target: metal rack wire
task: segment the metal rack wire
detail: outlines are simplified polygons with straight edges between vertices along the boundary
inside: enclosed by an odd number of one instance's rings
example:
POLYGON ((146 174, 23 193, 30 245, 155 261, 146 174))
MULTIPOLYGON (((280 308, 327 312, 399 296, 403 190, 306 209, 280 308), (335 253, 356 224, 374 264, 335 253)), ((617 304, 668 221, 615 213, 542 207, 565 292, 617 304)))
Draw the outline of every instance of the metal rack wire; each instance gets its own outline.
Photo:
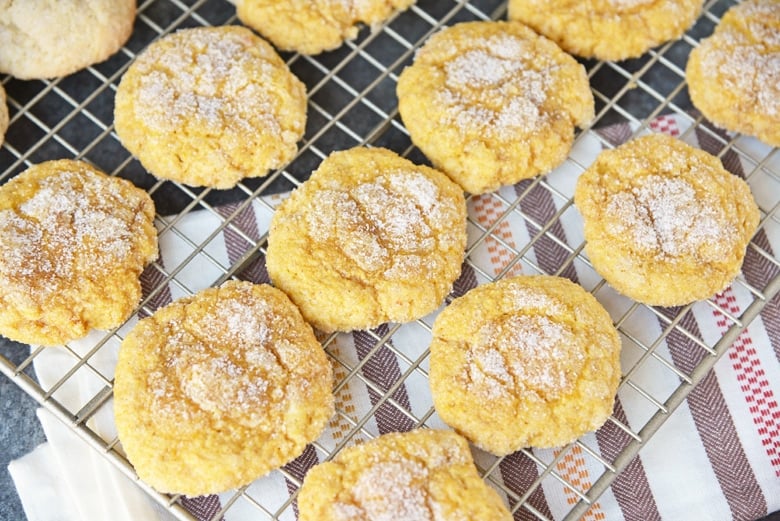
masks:
MULTIPOLYGON (((639 59, 617 63, 585 61, 597 106, 597 119, 577 136, 574 149, 562 169, 567 172, 526 181, 511 189, 469 199, 470 208, 489 207, 488 218, 469 217, 470 241, 464 268, 480 283, 522 271, 575 277, 599 298, 612 301, 610 311, 624 339, 623 376, 620 393, 635 394, 646 406, 631 418, 618 411, 599 432, 611 440, 611 450, 600 450, 585 438, 557 451, 525 450, 506 458, 477 455, 483 477, 504 494, 518 519, 549 519, 534 497, 546 483, 555 482, 573 499, 565 519, 579 519, 593 505, 747 325, 780 290, 780 263, 762 241, 753 240, 749 252, 764 258, 768 267, 761 280, 736 280, 747 301, 737 312, 715 299, 677 309, 648 308, 613 295, 582 253, 582 239, 562 232, 565 224, 577 219, 567 182, 589 165, 575 150, 586 139, 596 139, 600 147, 615 146, 602 129, 622 124, 632 136, 649 129, 652 122, 670 114, 689 124, 687 131, 718 142, 722 159, 734 154, 751 166, 745 178, 774 186, 760 197, 762 232, 779 225, 780 160, 777 148, 759 156, 739 139, 719 132, 691 110, 683 76, 688 52, 709 33, 732 1, 709 0, 699 21, 679 40, 655 49, 639 59), (725 321, 719 338, 704 340, 688 320, 702 305, 721 313, 725 321), (592 482, 577 481, 561 469, 564 461, 573 454, 603 470, 592 482), (651 364, 678 383, 673 389, 660 392, 639 377, 651 364), (521 487, 509 486, 498 476, 507 465, 531 470, 521 487), (639 313, 656 317, 661 327, 656 334, 633 330, 630 324, 639 313), (673 339, 687 345, 686 359, 669 355, 661 346, 673 339), (504 232, 511 222, 527 230, 527 240, 520 244, 504 232), (484 250, 502 259, 498 270, 479 259, 484 250)), ((445 1, 423 0, 376 29, 363 29, 356 40, 322 56, 283 55, 293 72, 307 85, 310 103, 307 130, 296 158, 287 167, 262 179, 246 181, 230 192, 196 189, 154 179, 121 147, 112 129, 113 98, 118 82, 133 58, 157 37, 183 27, 236 23, 234 7, 222 0, 149 0, 141 2, 133 36, 123 49, 107 61, 59 80, 24 82, 4 76, 12 124, 0 152, 0 182, 6 181, 32 164, 61 157, 84 159, 147 190, 155 200, 160 238, 178 244, 182 252, 175 263, 155 264, 147 270, 145 293, 136 315, 151 314, 165 299, 197 290, 186 274, 193 261, 209 265, 207 286, 256 271, 264 256, 267 229, 250 230, 241 223, 244 212, 255 205, 270 215, 279 196, 297 187, 330 151, 359 145, 384 146, 421 163, 426 160, 412 145, 396 109, 395 85, 398 75, 427 37, 442 27, 462 21, 503 18, 506 7, 502 0, 445 1), (199 211, 217 223, 204 236, 193 236, 185 222, 199 211), (226 260, 211 251, 214 239, 224 233, 234 234, 238 245, 226 260)), ((326 459, 348 444, 377 435, 377 423, 388 415, 400 422, 391 428, 404 429, 438 424, 434 409, 425 397, 411 404, 403 390, 423 386, 427 377, 427 345, 407 345, 409 327, 419 336, 430 337, 430 317, 409 325, 390 324, 363 334, 363 348, 358 360, 344 354, 337 335, 321 339, 336 368, 336 396, 357 384, 366 388, 372 402, 359 413, 340 406, 334 421, 341 435, 311 445, 319 459, 326 459), (392 371, 384 371, 387 360, 395 364, 392 371)), ((41 388, 31 368, 44 349, 35 349, 21 362, 0 356, 0 370, 126 473, 135 478, 116 438, 106 439, 90 426, 90 420, 110 406, 112 375, 93 361, 97 354, 123 338, 122 328, 94 338, 88 349, 65 346, 73 364, 53 387, 41 388), (98 391, 74 410, 58 402, 57 391, 80 370, 91 372, 100 383, 98 391)), ((259 518, 293 519, 294 498, 303 476, 293 466, 280 470, 291 492, 287 501, 270 503, 251 486, 235 491, 212 518, 219 519, 231 509, 255 509, 259 518)), ((184 497, 160 495, 139 482, 150 494, 180 519, 191 519, 184 497)))

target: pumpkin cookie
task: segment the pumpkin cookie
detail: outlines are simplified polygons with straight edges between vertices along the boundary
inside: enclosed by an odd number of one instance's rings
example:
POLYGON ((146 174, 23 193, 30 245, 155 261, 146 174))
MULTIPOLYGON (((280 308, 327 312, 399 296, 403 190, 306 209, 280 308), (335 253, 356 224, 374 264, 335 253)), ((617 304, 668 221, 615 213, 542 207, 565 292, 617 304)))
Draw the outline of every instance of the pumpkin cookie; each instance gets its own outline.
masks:
POLYGON ((730 284, 740 270, 748 244, 758 225, 760 214, 747 183, 725 170, 718 159, 681 141, 663 134, 652 134, 629 142, 613 150, 602 152, 596 160, 578 179, 574 201, 584 220, 585 250, 596 271, 619 292, 639 302, 664 306, 682 305, 710 297, 730 284))
POLYGON ((245 177, 260 177, 290 161, 297 152, 297 142, 304 134, 306 115, 306 88, 292 73, 270 45, 245 28, 232 26, 180 30, 153 42, 130 66, 117 89, 115 105, 115 128, 122 143, 155 176, 197 186, 231 188, 245 177))
POLYGON ((273 283, 288 294, 300 308, 304 317, 317 328, 327 332, 369 328, 388 321, 405 322, 420 318, 440 305, 459 275, 466 245, 466 203, 461 189, 440 172, 424 166, 418 166, 388 150, 379 148, 355 148, 331 154, 302 186, 278 207, 270 225, 267 255, 267 269, 273 283))
POLYGON ((566 51, 578 56, 614 61, 638 57, 653 47, 681 37, 697 18, 702 8, 703 0, 509 0, 508 18, 525 23, 559 44, 566 51))
POLYGON ((64 76, 106 59, 119 50, 131 35, 136 13, 136 0, 25 0, 0 2, 0 72, 8 73, 20 79, 40 79, 64 76))
POLYGON ((297 51, 303 54, 313 55, 339 47, 344 41, 353 39, 357 36, 360 24, 376 25, 388 19, 394 12, 407 9, 415 0, 231 0, 237 7, 237 15, 242 22, 256 30, 274 44, 278 49, 286 51, 297 51))
POLYGON ((513 518, 496 492, 479 477, 466 441, 452 431, 418 430, 413 432, 387 434, 368 442, 342 450, 333 460, 316 466, 307 473, 298 498, 300 521, 439 520, 509 521, 513 518))
POLYGON ((321 433, 333 411, 331 367, 312 330, 286 296, 271 286, 232 281, 170 304, 138 323, 121 344, 114 386, 114 411, 120 441, 139 477, 159 491, 195 495, 214 493, 244 485, 294 459, 321 433))
POLYGON ((417 53, 413 64, 401 73, 397 87, 400 114, 412 140, 435 165, 470 193, 484 193, 550 171, 565 159, 572 145, 575 127, 587 124, 594 117, 594 102, 584 68, 552 42, 519 23, 499 22, 468 22, 453 26, 435 34, 417 53))
POLYGON ((157 258, 157 234, 153 225, 154 205, 149 195, 125 180, 108 176, 85 163, 71 160, 57 160, 35 165, 0 187, 0 333, 9 338, 30 344, 55 345, 85 336, 92 328, 109 329, 120 325, 131 313, 141 297, 140 274, 144 266, 157 258))
POLYGON ((686 69, 686 75, 691 101, 704 116, 717 125, 726 129, 754 136, 773 146, 780 146, 780 0, 749 0, 738 4, 727 11, 711 37, 702 41, 700 46, 691 52, 686 69))
POLYGON ((525 447, 548 447, 561 446, 602 425, 611 413, 620 376, 620 338, 608 314, 593 296, 567 279, 548 276, 519 276, 479 286, 451 303, 435 320, 430 351, 430 384, 435 407, 442 420, 480 447, 496 455, 505 455, 525 447))

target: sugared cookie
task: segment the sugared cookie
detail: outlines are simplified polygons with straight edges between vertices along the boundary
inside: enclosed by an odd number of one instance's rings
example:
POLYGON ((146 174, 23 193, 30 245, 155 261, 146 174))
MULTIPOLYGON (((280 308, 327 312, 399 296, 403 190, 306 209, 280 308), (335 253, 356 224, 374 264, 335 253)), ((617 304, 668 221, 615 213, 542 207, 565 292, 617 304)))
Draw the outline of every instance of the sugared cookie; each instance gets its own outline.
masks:
POLYGON ((408 8, 415 0, 264 0, 229 0, 236 5, 239 19, 245 24, 253 28, 273 43, 278 49, 286 51, 297 51, 304 54, 312 55, 339 47, 346 40, 355 39, 361 24, 375 25, 385 21, 395 12, 408 8))
POLYGON ((417 430, 412 432, 387 434, 368 442, 342 450, 331 461, 320 464, 311 469, 306 476, 298 497, 300 521, 374 521, 378 520, 417 521, 452 520, 487 521, 509 521, 513 518, 497 493, 480 478, 465 440, 451 431, 417 430))
POLYGON ((422 317, 440 305, 460 273, 466 242, 466 203, 461 189, 441 173, 428 167, 416 165, 388 150, 379 148, 354 148, 331 154, 302 186, 278 207, 271 221, 268 241, 267 267, 271 280, 299 306, 304 317, 318 329, 329 332, 369 328, 388 321, 406 322, 422 317))
POLYGON ((747 0, 729 9, 710 38, 703 40, 700 45, 691 52, 686 69, 686 77, 691 100, 696 108, 707 118, 717 125, 729 130, 755 136, 773 146, 780 146, 780 0, 747 0))
POLYGON ((663 134, 653 134, 629 142, 613 150, 602 152, 596 160, 578 179, 574 201, 584 220, 585 250, 596 271, 619 292, 639 302, 652 305, 675 306, 710 297, 730 284, 740 270, 748 244, 757 227, 760 215, 748 184, 724 169, 718 159, 681 141, 663 134))
POLYGON ((456 25, 436 33, 417 53, 413 64, 400 74, 397 89, 400 114, 412 140, 434 164, 470 193, 484 193, 550 171, 565 159, 572 145, 575 127, 587 124, 594 117, 594 102, 584 68, 552 42, 519 23, 497 22, 470 22, 456 25))
POLYGON ((620 376, 620 338, 608 314, 593 296, 567 279, 548 276, 519 276, 479 286, 451 303, 435 320, 430 351, 430 384, 435 407, 442 420, 480 447, 496 455, 504 455, 525 447, 548 447, 561 446, 602 425, 611 413, 620 376))
POLYGON ((132 32, 136 10, 136 0, 25 0, 0 2, 0 72, 8 73, 20 79, 37 79, 63 76, 104 60, 120 49, 132 32))
POLYGON ((525 23, 559 44, 565 51, 582 57, 616 61, 640 56, 653 47, 681 37, 697 18, 702 8, 703 0, 509 0, 508 18, 525 23))
POLYGON ((131 313, 141 297, 139 277, 144 266, 157 258, 157 234, 153 225, 154 205, 149 195, 125 180, 108 176, 85 163, 71 160, 57 160, 35 165, 0 187, 0 335, 29 344, 55 345, 85 336, 92 328, 109 329, 120 325, 131 313))
POLYGON ((245 28, 232 26, 180 30, 153 43, 130 65, 117 90, 115 108, 115 129, 123 145, 155 176, 197 186, 230 188, 244 178, 265 176, 269 170, 282 167, 297 153, 297 142, 304 134, 306 115, 306 88, 292 73, 270 45, 245 28))
POLYGON ((297 457, 321 433, 333 411, 332 369, 311 328, 285 295, 271 286, 232 281, 163 307, 137 324, 121 344, 114 385, 114 412, 120 441, 139 477, 159 491, 195 495, 214 493, 244 485, 297 457))
POLYGON ((6 104, 6 95, 4 87, 0 83, 0 145, 2 145, 9 123, 9 117, 8 108, 6 104))

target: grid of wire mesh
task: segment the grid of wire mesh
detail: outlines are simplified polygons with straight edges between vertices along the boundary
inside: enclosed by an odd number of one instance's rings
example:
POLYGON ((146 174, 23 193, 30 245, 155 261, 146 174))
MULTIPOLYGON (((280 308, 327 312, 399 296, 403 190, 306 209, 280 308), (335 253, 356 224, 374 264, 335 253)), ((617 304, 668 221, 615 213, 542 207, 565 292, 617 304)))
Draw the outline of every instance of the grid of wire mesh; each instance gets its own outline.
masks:
MULTIPOLYGON (((620 127, 631 136, 653 129, 671 115, 700 140, 714 140, 724 162, 733 155, 748 166, 745 177, 755 186, 768 187, 758 194, 762 234, 776 234, 780 186, 780 153, 775 149, 757 151, 749 142, 716 130, 691 109, 683 77, 688 54, 734 2, 709 0, 698 22, 681 39, 651 51, 641 58, 618 63, 585 61, 598 113, 590 128, 579 131, 570 157, 556 172, 494 193, 469 198, 469 241, 465 267, 477 284, 517 273, 548 273, 573 278, 605 302, 622 335, 624 347, 621 395, 634 395, 644 406, 628 412, 617 411, 599 432, 611 440, 609 451, 583 439, 557 450, 524 450, 502 459, 477 452, 477 463, 485 479, 505 495, 517 519, 550 518, 534 499, 540 488, 553 481, 572 499, 567 519, 579 518, 589 509, 749 322, 780 289, 780 263, 763 241, 753 240, 748 251, 766 260, 765 278, 735 281, 746 302, 738 312, 715 299, 676 309, 649 308, 616 296, 591 268, 580 237, 566 232, 579 220, 571 199, 571 183, 593 158, 578 151, 588 139, 605 149, 616 145, 604 129, 620 127), (704 339, 689 320, 702 307, 715 310, 726 319, 719 337, 704 339), (601 470, 595 480, 581 481, 565 471, 565 461, 574 456, 601 470), (676 384, 660 390, 640 377, 649 369, 666 373, 676 384), (510 486, 501 476, 510 467, 530 472, 521 486, 510 486), (660 325, 656 332, 633 327, 639 315, 654 317, 660 325), (686 346, 684 358, 662 347, 673 340, 686 346), (523 229, 522 241, 506 230, 523 229), (484 262, 484 253, 499 262, 484 262)), ((23 82, 4 76, 12 124, 0 152, 0 182, 43 160, 66 157, 86 160, 147 190, 155 200, 160 241, 175 246, 177 255, 146 269, 144 295, 136 316, 147 316, 167 300, 231 278, 251 278, 262 266, 268 230, 246 225, 245 212, 270 215, 282 196, 300 184, 330 151, 363 145, 387 147, 420 163, 427 161, 412 145, 396 110, 395 84, 398 76, 427 37, 444 26, 467 20, 499 19, 505 16, 505 2, 494 0, 454 1, 419 0, 416 5, 336 50, 316 57, 282 54, 292 70, 307 85, 309 104, 307 129, 297 157, 283 169, 261 179, 247 180, 229 192, 198 189, 153 179, 119 143, 112 128, 113 98, 118 82, 132 59, 157 37, 187 26, 236 24, 234 7, 221 0, 148 0, 141 3, 133 35, 124 48, 107 61, 59 80, 23 82), (189 219, 198 213, 212 223, 205 233, 194 233, 189 219), (228 234, 233 238, 231 254, 222 256, 214 246, 228 234), (196 263, 200 278, 194 281, 188 273, 196 263)), ((408 325, 390 324, 361 333, 359 356, 351 356, 339 335, 320 338, 334 363, 336 396, 359 386, 367 391, 371 402, 359 411, 343 400, 331 425, 338 434, 312 444, 315 459, 324 460, 356 441, 375 437, 391 417, 391 431, 439 425, 432 401, 424 393, 410 399, 410 389, 425 388, 431 316, 408 325)), ((123 328, 90 337, 89 346, 63 346, 72 363, 53 386, 42 389, 30 368, 45 349, 35 349, 21 361, 0 356, 0 369, 130 476, 134 476, 117 440, 92 429, 90 420, 110 409, 112 374, 97 361, 101 352, 116 346, 127 331, 123 328), (96 379, 95 393, 74 408, 61 405, 57 394, 79 371, 86 371, 96 379)), ((280 469, 290 492, 287 500, 270 502, 254 485, 232 492, 212 518, 219 519, 232 509, 256 511, 258 519, 293 519, 295 494, 303 476, 295 465, 280 469)), ((185 498, 163 496, 140 484, 180 519, 189 519, 185 498)))

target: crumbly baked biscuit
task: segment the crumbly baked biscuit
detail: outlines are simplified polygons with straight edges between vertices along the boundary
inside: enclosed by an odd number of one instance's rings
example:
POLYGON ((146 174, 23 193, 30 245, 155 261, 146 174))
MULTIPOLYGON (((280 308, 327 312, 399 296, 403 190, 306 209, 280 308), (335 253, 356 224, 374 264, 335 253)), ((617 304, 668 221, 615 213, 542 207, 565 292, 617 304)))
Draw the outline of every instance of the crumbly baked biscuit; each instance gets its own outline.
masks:
POLYGON ((136 11, 136 0, 26 0, 22 1, 0 0, 0 72, 8 73, 20 79, 38 79, 64 76, 106 59, 120 49, 132 32, 136 11))
POLYGON ((780 0, 748 0, 734 6, 726 12, 712 36, 702 41, 700 45, 691 52, 686 67, 686 77, 692 103, 704 116, 717 125, 726 129, 754 136, 773 146, 780 146, 780 0))
POLYGON ((357 35, 361 24, 376 25, 388 19, 394 12, 404 10, 413 4, 415 0, 241 0, 229 0, 237 5, 237 15, 242 22, 256 30, 271 41, 278 49, 286 51, 297 51, 304 54, 313 55, 339 47, 344 41, 354 39, 357 35))
POLYGON ((405 322, 420 318, 440 305, 460 273, 466 242, 466 204, 462 190, 443 174, 428 167, 416 165, 388 150, 379 148, 355 148, 331 154, 302 186, 277 208, 270 225, 266 264, 271 280, 299 306, 304 317, 318 329, 328 332, 369 328, 388 321, 405 322))
POLYGON ((400 114, 412 140, 434 164, 470 193, 484 193, 551 170, 565 159, 572 145, 575 125, 584 126, 594 117, 594 102, 584 68, 552 42, 519 23, 499 22, 469 22, 455 25, 433 35, 418 52, 413 64, 402 71, 397 86, 400 114))
POLYGON ((728 286, 740 271, 748 244, 758 225, 760 214, 747 183, 725 170, 718 159, 679 140, 663 134, 653 134, 630 141, 615 149, 602 152, 596 160, 577 180, 574 201, 583 218, 586 243, 585 250, 596 271, 619 292, 639 302, 664 306, 682 305, 709 297, 728 286))
POLYGON ((84 162, 69 160, 56 160, 35 165, 0 187, 0 335, 29 344, 54 345, 85 336, 91 328, 109 329, 120 325, 131 313, 141 297, 140 274, 144 266, 157 258, 157 234, 153 225, 154 205, 149 195, 125 180, 108 176, 84 162))
POLYGON ((639 57, 653 47, 678 38, 692 25, 701 12, 703 0, 509 0, 508 14, 509 20, 517 20, 527 24, 559 44, 564 50, 577 56, 615 61, 639 57))
POLYGON ((333 411, 332 369, 312 330, 286 296, 271 286, 232 281, 158 309, 153 315, 139 322, 121 344, 114 385, 114 411, 120 441, 139 477, 159 491, 195 495, 213 493, 244 485, 297 457, 321 433, 333 411))
POLYGON ((549 276, 519 276, 479 286, 451 303, 434 321, 431 347, 429 381, 435 407, 442 420, 478 446, 496 455, 505 455, 525 447, 550 447, 561 446, 602 425, 611 413, 620 376, 620 338, 608 314, 593 296, 567 279, 549 276))
POLYGON ((124 75, 116 93, 115 110, 116 132, 124 146, 155 176, 197 186, 230 188, 244 178, 265 176, 270 169, 280 168, 292 159, 297 151, 297 142, 304 133, 306 117, 306 88, 291 72, 273 48, 246 28, 234 26, 184 29, 157 40, 139 55, 124 75))
POLYGON ((300 521, 438 520, 509 521, 513 518, 497 493, 480 478, 465 439, 450 431, 426 430, 386 434, 368 442, 342 450, 332 460, 313 467, 306 476, 298 497, 300 521))
POLYGON ((8 109, 6 103, 6 95, 4 87, 0 83, 0 145, 3 143, 5 135, 9 125, 9 116, 8 109))

